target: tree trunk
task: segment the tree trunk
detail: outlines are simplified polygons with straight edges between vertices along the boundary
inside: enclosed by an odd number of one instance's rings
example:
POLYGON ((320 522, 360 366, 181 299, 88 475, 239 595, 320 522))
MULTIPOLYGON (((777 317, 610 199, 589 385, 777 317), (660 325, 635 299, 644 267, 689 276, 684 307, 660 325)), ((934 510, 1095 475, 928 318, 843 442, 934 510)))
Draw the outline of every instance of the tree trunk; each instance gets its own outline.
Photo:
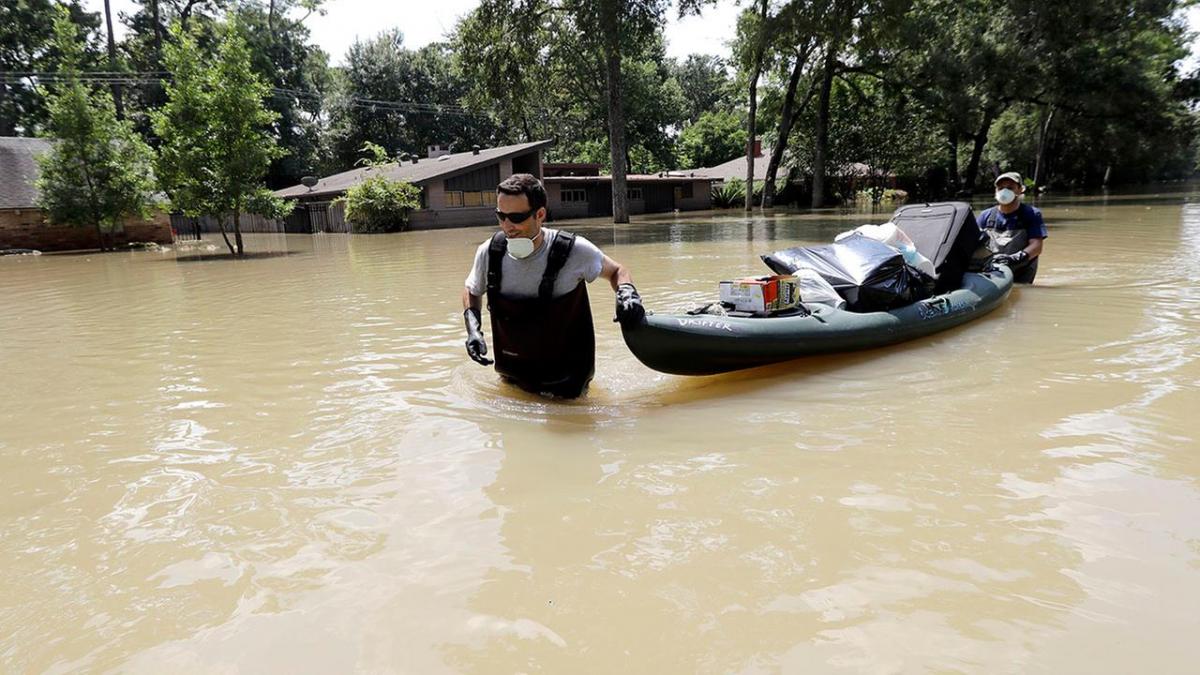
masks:
POLYGON ((103 229, 98 219, 95 227, 96 227, 97 234, 98 240, 98 244, 100 252, 106 252, 107 250, 103 229))
POLYGON ((812 208, 824 207, 826 201, 825 188, 825 178, 828 148, 828 133, 831 92, 835 71, 837 50, 835 44, 831 42, 828 46, 823 68, 815 135, 815 148, 813 166, 813 190, 811 204, 812 208))
POLYGON ((158 0, 150 0, 150 6, 153 24, 153 42, 155 58, 155 68, 160 70, 162 61, 162 29, 159 11, 159 4, 158 0))
POLYGON ((629 216, 627 204, 625 154, 626 136, 621 84, 620 20, 615 0, 605 0, 602 10, 606 67, 611 168, 612 172, 612 215, 614 223, 629 223, 629 216))
POLYGON ((982 153, 986 144, 989 131, 991 126, 999 112, 995 107, 989 107, 985 112, 979 130, 975 135, 971 157, 965 177, 965 189, 973 193, 975 189, 982 153))
POLYGON ((1039 137, 1034 172, 1032 177, 1035 188, 1041 184, 1041 176, 1044 165, 1048 141, 1049 130, 1055 114, 1055 110, 1052 105, 1041 127, 1039 137))
POLYGON ((232 256, 233 255, 237 255, 237 252, 229 239, 222 217, 219 215, 215 218, 222 236, 232 256))
POLYGON ((761 205, 763 209, 772 208, 776 192, 775 183, 777 172, 787 145, 789 136, 795 119, 795 96, 802 71, 807 59, 807 52, 798 55, 790 76, 782 107, 776 142, 773 148, 764 179, 764 185, 761 205))
MULTIPOLYGON (((16 136, 16 115, 11 118, 4 116, 0 116, 0 136, 16 136)), ((0 111, 6 110, 5 99, 9 97, 10 86, 0 81, 0 111)))
POLYGON ((233 216, 233 220, 236 246, 236 256, 244 256, 244 248, 242 234, 240 228, 240 209, 235 209, 233 216))
POLYGON ((754 169, 757 158, 754 151, 756 136, 756 121, 757 99, 756 93, 758 74, 757 64, 750 82, 749 89, 748 136, 746 151, 746 184, 744 210, 748 212, 753 209, 754 189, 754 169))
POLYGON ((753 208, 754 192, 754 169, 757 158, 755 150, 757 131, 757 86, 761 71, 762 63, 767 40, 767 28, 766 24, 769 5, 768 0, 761 0, 759 12, 760 23, 757 43, 754 55, 753 67, 749 80, 748 138, 746 148, 746 186, 744 206, 745 211, 750 212, 753 208))
POLYGON ((957 133, 954 129, 950 129, 948 135, 948 141, 947 145, 948 151, 948 181, 951 194, 957 194, 960 188, 961 178, 958 165, 959 145, 957 133))
MULTIPOLYGON (((117 64, 115 42, 110 4, 110 0, 104 0, 104 7, 107 30, 107 46, 109 65, 109 70, 115 73, 118 69, 117 64)), ((118 120, 124 119, 121 88, 120 84, 112 83, 112 90, 116 115, 118 120)))

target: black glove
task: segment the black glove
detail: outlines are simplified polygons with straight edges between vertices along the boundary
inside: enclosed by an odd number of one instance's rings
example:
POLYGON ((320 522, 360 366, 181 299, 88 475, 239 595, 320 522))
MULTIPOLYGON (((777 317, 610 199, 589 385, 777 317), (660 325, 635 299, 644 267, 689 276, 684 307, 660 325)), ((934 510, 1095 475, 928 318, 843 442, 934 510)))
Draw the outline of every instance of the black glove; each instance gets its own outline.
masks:
POLYGON ((469 308, 464 311, 464 322, 467 333, 466 348, 468 354, 471 359, 483 366, 491 365, 493 361, 485 357, 487 353, 487 346, 482 333, 480 313, 477 309, 469 308))
POLYGON ((991 266, 1002 265, 1006 265, 1011 269, 1016 267, 1027 261, 1029 257, 1026 251, 1022 250, 1012 254, 997 254, 991 258, 991 266))
POLYGON ((641 322, 645 316, 645 311, 638 293, 634 285, 630 283, 620 284, 616 292, 616 315, 613 322, 620 322, 623 327, 630 327, 641 322))

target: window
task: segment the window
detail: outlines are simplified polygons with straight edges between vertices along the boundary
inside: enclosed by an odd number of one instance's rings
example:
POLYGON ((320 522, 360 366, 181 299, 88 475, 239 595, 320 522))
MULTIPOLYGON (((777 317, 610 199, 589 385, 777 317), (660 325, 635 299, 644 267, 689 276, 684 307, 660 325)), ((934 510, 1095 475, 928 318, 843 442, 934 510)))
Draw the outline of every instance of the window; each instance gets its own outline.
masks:
POLYGON ((490 206, 494 201, 493 193, 489 191, 447 191, 445 194, 445 207, 449 208, 472 207, 477 208, 490 206))
POLYGON ((569 189, 561 189, 561 203, 583 203, 587 201, 586 191, 584 189, 576 188, 569 189))
POLYGON ((677 185, 674 189, 674 196, 676 201, 693 198, 693 183, 684 183, 686 184, 677 185))
POLYGON ((643 194, 642 187, 638 186, 639 187, 631 187, 627 188, 627 200, 643 200, 643 194))

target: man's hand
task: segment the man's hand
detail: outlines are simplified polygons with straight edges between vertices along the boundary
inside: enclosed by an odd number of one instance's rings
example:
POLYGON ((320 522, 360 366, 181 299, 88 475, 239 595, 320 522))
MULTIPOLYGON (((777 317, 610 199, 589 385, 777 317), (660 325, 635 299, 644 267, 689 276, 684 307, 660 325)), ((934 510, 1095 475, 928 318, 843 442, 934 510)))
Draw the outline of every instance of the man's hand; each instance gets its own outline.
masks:
POLYGON ((467 334, 466 349, 470 358, 481 365, 486 366, 493 364, 493 360, 486 358, 487 346, 482 333, 480 313, 478 309, 471 308, 464 310, 464 321, 467 334))
POLYGON ((991 259, 991 264, 993 267, 997 265, 1005 265, 1012 269, 1022 264, 1027 261, 1029 257, 1026 251, 1022 250, 1012 254, 1000 254, 994 255, 991 259))
POLYGON ((616 315, 613 322, 620 322, 623 327, 630 327, 641 322, 645 316, 645 311, 638 292, 632 283, 623 283, 618 286, 616 293, 616 315))

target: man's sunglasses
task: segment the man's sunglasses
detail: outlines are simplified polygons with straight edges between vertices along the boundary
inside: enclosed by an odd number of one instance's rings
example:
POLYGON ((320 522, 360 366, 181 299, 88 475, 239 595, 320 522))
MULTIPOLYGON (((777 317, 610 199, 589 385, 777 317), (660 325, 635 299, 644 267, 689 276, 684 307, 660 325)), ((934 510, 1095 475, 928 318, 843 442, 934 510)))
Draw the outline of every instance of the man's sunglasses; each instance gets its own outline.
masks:
POLYGON ((507 213, 498 209, 495 211, 498 221, 502 222, 506 219, 513 224, 518 224, 524 222, 534 214, 537 210, 536 208, 523 212, 511 212, 507 213))

